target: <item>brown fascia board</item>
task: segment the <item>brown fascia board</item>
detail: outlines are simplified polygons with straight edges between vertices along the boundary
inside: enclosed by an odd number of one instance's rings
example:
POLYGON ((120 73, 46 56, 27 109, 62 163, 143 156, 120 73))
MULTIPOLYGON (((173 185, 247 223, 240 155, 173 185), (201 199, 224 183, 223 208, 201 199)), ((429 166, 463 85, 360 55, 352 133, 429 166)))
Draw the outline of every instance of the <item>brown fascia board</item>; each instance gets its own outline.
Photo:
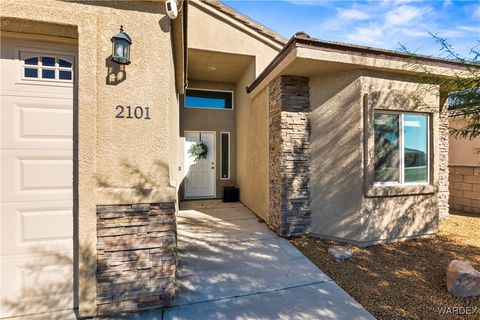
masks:
POLYGON ((307 48, 319 50, 365 56, 393 60, 399 60, 419 62, 424 62, 431 66, 450 67, 462 69, 466 66, 480 68, 480 63, 468 62, 461 62, 451 59, 431 57, 424 55, 411 54, 398 51, 374 48, 365 46, 330 41, 326 41, 310 37, 302 31, 293 36, 279 53, 264 70, 246 89, 248 93, 252 92, 288 54, 292 49, 297 47, 302 48, 307 48))
POLYGON ((267 66, 253 82, 248 86, 246 88, 247 93, 251 93, 272 71, 292 50, 295 46, 295 43, 296 39, 294 35, 287 43, 277 55, 267 66))

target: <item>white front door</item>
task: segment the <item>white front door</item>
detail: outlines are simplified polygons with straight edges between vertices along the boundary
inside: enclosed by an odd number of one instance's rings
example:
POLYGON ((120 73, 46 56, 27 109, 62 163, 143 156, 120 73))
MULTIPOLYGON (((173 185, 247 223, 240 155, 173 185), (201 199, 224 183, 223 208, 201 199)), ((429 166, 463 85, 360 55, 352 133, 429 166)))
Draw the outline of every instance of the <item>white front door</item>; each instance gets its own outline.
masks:
POLYGON ((72 212, 73 158, 73 98, 75 55, 75 46, 2 37, 1 42, 0 102, 0 180, 0 318, 18 315, 35 314, 50 311, 73 310, 73 219, 72 212))
POLYGON ((196 198, 215 198, 216 180, 215 159, 215 132, 185 131, 185 167, 187 171, 185 181, 185 198, 195 199, 196 198), (201 140, 208 148, 206 159, 196 159, 190 155, 189 151, 192 145, 201 140))

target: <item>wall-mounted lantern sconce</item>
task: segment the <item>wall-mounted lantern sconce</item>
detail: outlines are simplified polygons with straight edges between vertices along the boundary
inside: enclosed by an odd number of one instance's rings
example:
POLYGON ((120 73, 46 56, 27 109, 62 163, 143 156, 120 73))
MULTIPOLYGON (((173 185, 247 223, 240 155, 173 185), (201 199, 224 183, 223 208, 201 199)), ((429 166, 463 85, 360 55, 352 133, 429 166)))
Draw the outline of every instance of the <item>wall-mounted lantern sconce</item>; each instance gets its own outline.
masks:
POLYGON ((111 60, 119 64, 130 64, 130 48, 132 41, 129 35, 123 31, 123 25, 119 27, 121 32, 111 38, 112 46, 112 56, 111 60))

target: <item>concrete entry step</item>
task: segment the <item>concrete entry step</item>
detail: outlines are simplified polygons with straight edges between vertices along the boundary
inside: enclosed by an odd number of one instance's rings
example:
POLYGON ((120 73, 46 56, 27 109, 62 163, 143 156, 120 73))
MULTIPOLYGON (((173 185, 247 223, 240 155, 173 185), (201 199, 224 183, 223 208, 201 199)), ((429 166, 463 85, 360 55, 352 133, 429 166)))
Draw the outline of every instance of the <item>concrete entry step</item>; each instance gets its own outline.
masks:
POLYGON ((224 202, 220 199, 208 199, 204 200, 193 200, 181 201, 179 205, 179 210, 195 210, 208 209, 212 209, 231 208, 244 207, 243 203, 239 202, 224 202))

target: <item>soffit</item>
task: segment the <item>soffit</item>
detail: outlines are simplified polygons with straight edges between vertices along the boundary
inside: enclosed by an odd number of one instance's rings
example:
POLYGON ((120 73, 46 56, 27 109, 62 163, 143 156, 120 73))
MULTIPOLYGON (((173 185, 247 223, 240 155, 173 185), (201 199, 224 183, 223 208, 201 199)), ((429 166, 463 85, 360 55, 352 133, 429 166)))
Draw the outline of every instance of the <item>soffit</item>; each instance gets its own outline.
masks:
POLYGON ((250 64, 254 62, 254 57, 252 56, 226 53, 221 52, 192 49, 188 49, 189 64, 188 65, 188 79, 235 83, 243 74, 248 68, 250 64), (216 70, 210 70, 212 66, 216 70))

